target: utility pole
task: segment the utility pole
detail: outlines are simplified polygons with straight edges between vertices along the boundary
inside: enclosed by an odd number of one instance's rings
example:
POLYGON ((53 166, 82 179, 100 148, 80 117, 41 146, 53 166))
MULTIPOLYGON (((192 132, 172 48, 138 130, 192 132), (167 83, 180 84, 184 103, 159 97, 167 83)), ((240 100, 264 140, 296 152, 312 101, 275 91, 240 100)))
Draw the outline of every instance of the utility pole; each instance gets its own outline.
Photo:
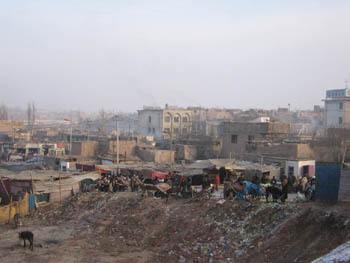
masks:
POLYGON ((59 194, 60 204, 62 201, 62 197, 61 182, 61 176, 60 172, 58 173, 59 177, 59 194))
MULTIPOLYGON (((118 115, 115 115, 116 127, 116 152, 117 152, 116 156, 117 154, 116 159, 118 166, 119 164, 119 137, 118 122, 118 115)), ((113 160, 114 158, 114 157, 113 155, 113 160)), ((112 154, 114 155, 114 153, 112 154)), ((114 150, 114 147, 113 148, 114 150)))
POLYGON ((90 122, 88 119, 87 124, 87 140, 89 143, 90 137, 90 122))
POLYGON ((72 116, 71 119, 65 119, 63 120, 67 122, 69 121, 71 126, 70 129, 70 133, 69 148, 69 154, 71 157, 72 145, 72 132, 73 134, 72 127, 72 116))
POLYGON ((70 148, 69 146, 70 150, 70 155, 71 157, 72 147, 72 133, 73 135, 72 126, 72 118, 71 120, 71 124, 70 139, 70 148))
POLYGON ((345 87, 347 90, 348 87, 349 82, 350 84, 350 80, 345 80, 345 87))

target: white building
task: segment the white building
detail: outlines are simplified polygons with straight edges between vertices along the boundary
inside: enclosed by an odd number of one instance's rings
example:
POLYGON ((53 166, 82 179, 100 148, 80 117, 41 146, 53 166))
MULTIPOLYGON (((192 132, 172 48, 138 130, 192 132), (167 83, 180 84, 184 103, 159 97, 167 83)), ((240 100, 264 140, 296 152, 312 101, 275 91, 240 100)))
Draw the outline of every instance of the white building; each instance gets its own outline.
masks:
POLYGON ((190 110, 174 108, 170 108, 166 106, 165 110, 157 107, 144 107, 144 109, 138 111, 138 126, 137 131, 139 135, 154 136, 155 140, 159 140, 171 138, 175 139, 178 138, 187 138, 191 136, 192 126, 193 112, 190 110))
POLYGON ((350 127, 350 88, 344 88, 346 89, 327 90, 326 95, 326 99, 324 100, 325 104, 325 128, 346 128, 350 127))
POLYGON ((250 122, 252 123, 269 123, 270 121, 270 117, 260 117, 256 119, 252 121, 250 122))
POLYGON ((285 174, 289 176, 291 175, 297 178, 299 177, 306 176, 311 177, 315 175, 315 168, 316 164, 315 160, 287 160, 285 164, 285 174))

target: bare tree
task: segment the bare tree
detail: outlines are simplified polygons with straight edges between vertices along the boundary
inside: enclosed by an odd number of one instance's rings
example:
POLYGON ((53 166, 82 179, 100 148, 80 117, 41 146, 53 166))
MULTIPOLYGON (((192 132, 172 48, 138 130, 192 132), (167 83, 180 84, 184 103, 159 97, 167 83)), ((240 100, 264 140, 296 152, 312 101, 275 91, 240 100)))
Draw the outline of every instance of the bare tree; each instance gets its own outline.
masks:
POLYGON ((6 107, 3 103, 0 107, 0 120, 8 120, 8 112, 6 107))
POLYGON ((80 108, 77 113, 77 118, 78 124, 82 124, 84 120, 83 119, 81 115, 81 113, 80 108))
POLYGON ((104 109, 101 109, 99 112, 98 116, 98 120, 100 125, 100 127, 98 128, 100 135, 104 135, 106 134, 105 127, 106 129, 107 118, 107 114, 104 109))
POLYGON ((36 124, 35 123, 36 117, 36 109, 33 101, 32 103, 32 125, 36 124))
POLYGON ((32 132, 33 132, 33 128, 35 123, 36 117, 36 109, 34 103, 35 102, 28 102, 27 109, 27 121, 28 129, 32 132))
POLYGON ((27 125, 30 127, 32 123, 32 107, 30 102, 28 102, 27 109, 27 125))

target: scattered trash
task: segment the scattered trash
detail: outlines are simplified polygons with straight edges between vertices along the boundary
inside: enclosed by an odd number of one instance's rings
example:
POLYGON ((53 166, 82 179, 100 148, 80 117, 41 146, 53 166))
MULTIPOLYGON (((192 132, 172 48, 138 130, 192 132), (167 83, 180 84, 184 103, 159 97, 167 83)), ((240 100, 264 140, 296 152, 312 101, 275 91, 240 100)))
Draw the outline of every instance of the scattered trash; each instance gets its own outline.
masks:
POLYGON ((222 200, 217 201, 217 204, 221 204, 220 205, 224 204, 226 200, 224 199, 220 199, 222 200))

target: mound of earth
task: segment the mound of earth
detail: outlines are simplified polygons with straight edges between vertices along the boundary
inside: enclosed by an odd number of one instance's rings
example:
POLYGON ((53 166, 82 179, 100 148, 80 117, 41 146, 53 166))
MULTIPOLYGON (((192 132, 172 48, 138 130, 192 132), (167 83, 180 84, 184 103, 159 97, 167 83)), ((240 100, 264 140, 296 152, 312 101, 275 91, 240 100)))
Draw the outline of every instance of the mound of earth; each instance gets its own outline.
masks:
POLYGON ((167 204, 164 199, 143 198, 138 194, 129 192, 119 193, 96 193, 79 194, 61 204, 51 204, 41 209, 33 216, 24 220, 24 226, 20 229, 33 231, 35 236, 35 252, 23 249, 16 240, 18 230, 7 228, 0 229, 0 235, 6 237, 6 241, 0 240, 0 256, 7 262, 161 262, 309 262, 348 240, 349 234, 349 220, 339 212, 328 212, 329 207, 318 207, 313 204, 302 205, 289 203, 282 205, 257 201, 253 202, 203 200, 199 198, 180 200, 170 199, 167 204))

